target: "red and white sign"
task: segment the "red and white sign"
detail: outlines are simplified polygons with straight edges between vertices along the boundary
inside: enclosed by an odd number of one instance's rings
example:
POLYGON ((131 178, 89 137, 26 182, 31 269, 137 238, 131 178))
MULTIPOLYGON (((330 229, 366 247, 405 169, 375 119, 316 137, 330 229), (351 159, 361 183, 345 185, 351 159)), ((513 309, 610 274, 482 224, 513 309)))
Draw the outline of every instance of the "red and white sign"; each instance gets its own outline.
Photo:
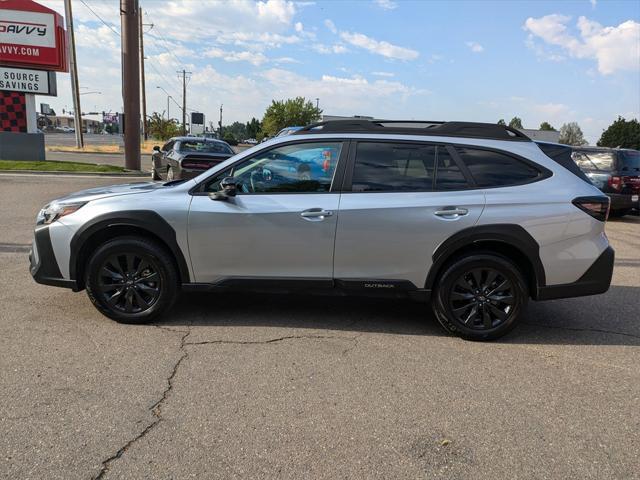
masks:
POLYGON ((56 12, 31 0, 0 0, 0 65, 19 67, 35 67, 42 70, 63 71, 68 71, 68 65, 66 51, 66 36, 62 16, 56 12))

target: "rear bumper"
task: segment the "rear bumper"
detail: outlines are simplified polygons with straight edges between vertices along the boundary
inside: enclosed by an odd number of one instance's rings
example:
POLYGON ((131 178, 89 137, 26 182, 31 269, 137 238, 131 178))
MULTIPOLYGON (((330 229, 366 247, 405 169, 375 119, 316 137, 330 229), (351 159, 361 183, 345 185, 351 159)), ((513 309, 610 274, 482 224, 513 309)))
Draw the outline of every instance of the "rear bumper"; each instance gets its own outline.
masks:
POLYGON ((615 254, 613 248, 608 246, 601 254, 598 258, 582 276, 580 279, 573 283, 540 287, 538 287, 534 300, 547 300, 600 294, 608 291, 611 281, 613 270, 615 254))
POLYGON ((611 210, 619 210, 635 208, 638 209, 640 208, 640 201, 632 201, 633 194, 607 194, 611 200, 611 210))
POLYGON ((41 284, 69 288, 75 291, 78 291, 77 281, 63 278, 57 263, 53 250, 48 226, 41 226, 36 229, 32 249, 29 255, 30 267, 30 272, 35 281, 41 284))

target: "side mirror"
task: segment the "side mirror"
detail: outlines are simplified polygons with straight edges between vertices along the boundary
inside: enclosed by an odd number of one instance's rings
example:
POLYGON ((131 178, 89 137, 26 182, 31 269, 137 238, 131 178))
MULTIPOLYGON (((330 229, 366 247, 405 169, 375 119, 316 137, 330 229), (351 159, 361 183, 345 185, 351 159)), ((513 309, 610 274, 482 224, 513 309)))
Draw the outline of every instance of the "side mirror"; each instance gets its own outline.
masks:
POLYGON ((237 193, 237 185, 236 180, 232 177, 226 177, 221 180, 220 184, 221 190, 217 192, 210 194, 209 197, 213 200, 217 200, 226 201, 233 197, 235 197, 237 193))
POLYGON ((160 151, 160 147, 156 145, 157 146, 153 146, 153 151, 158 152, 160 151))

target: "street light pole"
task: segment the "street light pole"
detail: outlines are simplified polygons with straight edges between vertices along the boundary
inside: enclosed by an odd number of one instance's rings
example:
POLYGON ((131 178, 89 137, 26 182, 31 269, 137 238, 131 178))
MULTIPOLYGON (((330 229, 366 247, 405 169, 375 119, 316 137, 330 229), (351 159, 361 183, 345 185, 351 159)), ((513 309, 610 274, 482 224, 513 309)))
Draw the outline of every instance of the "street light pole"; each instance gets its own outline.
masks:
POLYGON ((169 111, 170 111, 169 106, 170 105, 169 100, 174 98, 161 86, 156 86, 157 89, 161 89, 167 96, 167 118, 168 122, 170 120, 170 116, 169 111))

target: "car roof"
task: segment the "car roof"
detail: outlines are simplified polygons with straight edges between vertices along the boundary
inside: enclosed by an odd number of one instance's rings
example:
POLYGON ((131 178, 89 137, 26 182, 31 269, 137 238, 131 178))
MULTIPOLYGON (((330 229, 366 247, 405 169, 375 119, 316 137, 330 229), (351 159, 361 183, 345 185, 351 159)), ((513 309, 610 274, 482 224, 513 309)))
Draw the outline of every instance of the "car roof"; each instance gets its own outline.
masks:
POLYGON ((194 140, 211 143, 219 143, 223 144, 228 145, 227 142, 218 139, 212 138, 193 136, 179 136, 177 137, 173 137, 168 141, 194 141, 194 140))

